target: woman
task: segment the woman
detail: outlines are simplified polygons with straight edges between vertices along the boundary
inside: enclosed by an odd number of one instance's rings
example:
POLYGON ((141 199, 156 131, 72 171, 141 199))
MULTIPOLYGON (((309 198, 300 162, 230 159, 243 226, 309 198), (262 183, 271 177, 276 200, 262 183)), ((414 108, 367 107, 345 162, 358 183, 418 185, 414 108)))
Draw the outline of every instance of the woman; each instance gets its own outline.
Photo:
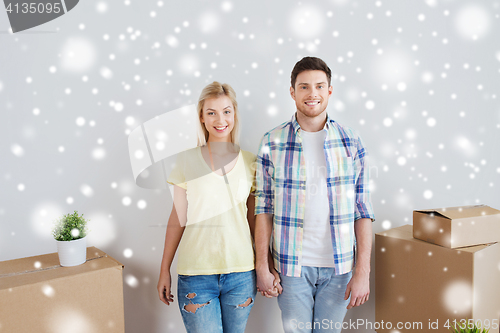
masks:
POLYGON ((167 181, 174 185, 174 204, 168 223, 158 288, 160 299, 168 306, 172 301, 170 268, 175 252, 179 246, 178 271, 178 300, 183 320, 188 333, 203 332, 243 332, 256 294, 256 282, 252 241, 254 229, 254 197, 248 194, 253 190, 255 155, 238 148, 239 121, 235 92, 229 85, 213 82, 204 88, 197 103, 201 128, 197 148, 179 154, 176 164, 167 181))

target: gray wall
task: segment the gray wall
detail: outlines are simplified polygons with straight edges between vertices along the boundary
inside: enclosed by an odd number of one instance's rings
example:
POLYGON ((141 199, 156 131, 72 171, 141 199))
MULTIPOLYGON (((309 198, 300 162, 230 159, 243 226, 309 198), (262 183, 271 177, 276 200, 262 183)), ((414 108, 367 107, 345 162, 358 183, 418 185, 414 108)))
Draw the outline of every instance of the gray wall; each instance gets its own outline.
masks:
MULTIPOLYGON (((203 86, 214 80, 232 84, 237 93, 243 120, 242 148, 255 152, 264 132, 290 118, 295 106, 289 95, 289 76, 294 63, 307 54, 323 58, 332 68, 334 92, 327 109, 334 119, 359 131, 371 156, 373 183, 372 197, 377 219, 374 232, 410 223, 413 209, 484 203, 499 208, 500 164, 497 147, 500 130, 499 89, 500 85, 499 2, 444 0, 412 1, 385 0, 377 1, 330 0, 326 1, 103 1, 85 0, 63 17, 20 34, 10 34, 6 11, 0 10, 0 153, 0 261, 57 251, 49 227, 56 216, 78 210, 91 219, 89 245, 98 247, 124 263, 126 332, 181 332, 183 327, 177 304, 168 308, 158 300, 156 289, 166 224, 172 202, 169 191, 143 189, 134 184, 127 147, 127 133, 152 117, 195 102, 203 86)), ((281 332, 280 312, 275 301, 258 296, 248 324, 248 332, 281 332)), ((347 318, 374 321, 374 270, 372 265, 372 296, 367 304, 348 312, 347 318)))

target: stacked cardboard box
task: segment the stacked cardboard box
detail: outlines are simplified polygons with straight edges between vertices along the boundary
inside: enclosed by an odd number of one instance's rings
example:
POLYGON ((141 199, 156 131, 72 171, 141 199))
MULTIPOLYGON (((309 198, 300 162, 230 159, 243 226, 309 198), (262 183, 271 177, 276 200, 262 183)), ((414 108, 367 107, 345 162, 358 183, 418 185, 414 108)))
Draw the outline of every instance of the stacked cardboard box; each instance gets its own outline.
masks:
POLYGON ((64 267, 60 266, 57 253, 0 262, 0 332, 13 332, 90 333, 109 332, 124 333, 123 289, 122 276, 123 265, 102 251, 94 247, 88 247, 87 252, 87 262, 81 265, 70 267, 64 267))
POLYGON ((470 320, 484 327, 490 327, 490 333, 499 333, 500 305, 500 242, 500 221, 500 212, 487 206, 472 206, 418 211, 414 212, 413 226, 407 225, 376 234, 375 244, 376 296, 376 332, 450 332, 454 325, 464 319, 470 320))

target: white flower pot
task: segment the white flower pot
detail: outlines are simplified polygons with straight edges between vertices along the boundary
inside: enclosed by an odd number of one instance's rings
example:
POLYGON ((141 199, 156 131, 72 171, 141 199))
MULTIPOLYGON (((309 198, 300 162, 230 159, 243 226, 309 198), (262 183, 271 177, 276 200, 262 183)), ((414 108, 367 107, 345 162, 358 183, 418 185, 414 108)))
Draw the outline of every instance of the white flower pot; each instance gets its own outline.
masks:
POLYGON ((57 246, 59 259, 61 266, 74 266, 82 264, 86 262, 86 237, 76 240, 68 241, 57 241, 57 246))

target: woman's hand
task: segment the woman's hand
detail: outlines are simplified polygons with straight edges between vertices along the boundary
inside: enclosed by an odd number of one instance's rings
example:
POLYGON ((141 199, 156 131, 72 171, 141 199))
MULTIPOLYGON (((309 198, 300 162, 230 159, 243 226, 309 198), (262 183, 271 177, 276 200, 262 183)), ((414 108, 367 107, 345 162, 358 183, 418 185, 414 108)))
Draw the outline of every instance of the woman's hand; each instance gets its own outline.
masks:
POLYGON ((161 271, 157 287, 159 295, 160 300, 166 304, 166 305, 170 305, 171 302, 173 302, 173 296, 171 292, 171 278, 170 271, 161 271))
POLYGON ((271 295, 276 297, 279 296, 277 295, 282 293, 283 289, 280 283, 281 281, 280 276, 279 278, 279 274, 273 267, 271 271, 271 272, 274 276, 274 284, 276 291, 277 289, 278 294, 274 295, 271 295))
POLYGON ((160 275, 157 287, 160 300, 168 305, 173 301, 173 296, 171 292, 171 281, 170 268, 175 254, 183 234, 185 227, 185 220, 183 220, 187 213, 187 203, 186 190, 178 186, 174 186, 174 204, 167 224, 163 255, 160 270, 160 275), (178 219, 180 215, 181 220, 178 219))

